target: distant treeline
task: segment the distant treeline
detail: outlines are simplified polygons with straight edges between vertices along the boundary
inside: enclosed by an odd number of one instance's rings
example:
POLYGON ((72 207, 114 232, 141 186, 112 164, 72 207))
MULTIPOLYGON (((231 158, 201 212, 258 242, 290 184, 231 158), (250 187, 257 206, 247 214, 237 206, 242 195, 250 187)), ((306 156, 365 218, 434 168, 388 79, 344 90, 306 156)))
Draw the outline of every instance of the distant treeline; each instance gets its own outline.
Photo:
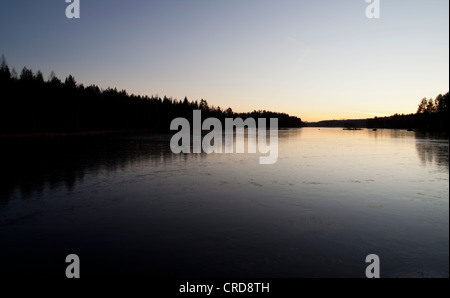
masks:
POLYGON ((0 134, 45 133, 86 132, 92 131, 115 130, 169 130, 171 121, 175 118, 182 117, 192 120, 192 111, 198 109, 202 110, 202 118, 215 117, 224 122, 225 118, 247 117, 262 118, 278 118, 279 127, 300 127, 305 125, 300 118, 283 113, 278 113, 267 111, 254 111, 250 113, 234 113, 231 108, 223 110, 219 107, 209 106, 206 100, 195 101, 179 100, 166 97, 130 95, 124 90, 119 91, 115 88, 101 89, 95 85, 86 86, 77 83, 74 77, 70 74, 63 82, 52 72, 46 81, 41 72, 34 73, 31 69, 24 67, 19 76, 13 68, 11 72, 3 56, 0 71, 0 134))
POLYGON ((311 122, 307 123, 307 126, 314 127, 351 127, 360 128, 367 127, 367 119, 348 119, 346 120, 325 120, 317 122, 311 122))
POLYGON ((430 98, 430 99, 423 98, 419 104, 417 112, 414 114, 403 115, 405 114, 397 114, 387 117, 377 117, 367 120, 367 127, 372 128, 396 128, 417 129, 431 131, 444 131, 448 132, 449 128, 449 112, 448 108, 449 102, 449 95, 448 91, 445 95, 439 94, 434 100, 430 98))
POLYGON ((321 127, 333 127, 356 128, 385 128, 408 129, 424 130, 428 131, 445 132, 449 132, 449 112, 448 108, 449 100, 449 94, 448 92, 444 95, 440 94, 433 100, 424 98, 420 101, 418 109, 415 114, 397 114, 387 117, 378 117, 367 119, 334 120, 329 120, 312 123, 308 123, 308 126, 321 127))

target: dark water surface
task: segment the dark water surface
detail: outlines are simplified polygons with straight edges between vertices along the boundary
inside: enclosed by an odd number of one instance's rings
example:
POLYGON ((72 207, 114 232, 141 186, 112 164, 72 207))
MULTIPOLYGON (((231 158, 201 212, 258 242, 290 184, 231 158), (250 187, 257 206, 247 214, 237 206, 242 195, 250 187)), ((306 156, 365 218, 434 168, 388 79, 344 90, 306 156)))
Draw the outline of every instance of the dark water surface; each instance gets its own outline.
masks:
POLYGON ((275 165, 259 165, 259 154, 172 154, 169 147, 170 135, 113 136, 23 140, 1 140, 0 233, 0 274, 10 276, 65 276, 65 256, 74 253, 81 258, 81 276, 223 277, 365 277, 365 256, 376 253, 381 258, 381 277, 449 277, 449 141, 421 133, 396 130, 380 130, 344 131, 340 129, 303 128, 279 131, 279 159, 275 165))

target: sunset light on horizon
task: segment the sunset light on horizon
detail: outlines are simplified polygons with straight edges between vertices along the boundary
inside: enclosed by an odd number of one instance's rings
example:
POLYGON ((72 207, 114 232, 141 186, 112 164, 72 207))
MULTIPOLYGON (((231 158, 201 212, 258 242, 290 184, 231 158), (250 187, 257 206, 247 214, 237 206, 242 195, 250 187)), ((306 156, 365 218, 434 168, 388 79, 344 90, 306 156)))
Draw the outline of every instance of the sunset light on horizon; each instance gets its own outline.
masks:
POLYGON ((432 98, 449 91, 449 2, 440 0, 422 1, 381 1, 380 19, 367 19, 365 11, 368 4, 363 0, 329 1, 208 1, 204 0, 186 1, 81 1, 80 19, 67 19, 64 13, 67 4, 63 1, 9 1, 0 12, 0 55, 4 54, 9 65, 19 73, 24 66, 43 73, 46 78, 52 70, 62 79, 71 74, 83 85, 96 84, 105 89, 109 87, 124 89, 130 94, 166 96, 182 100, 185 96, 192 101, 204 99, 210 104, 225 109, 229 107, 238 112, 265 110, 288 113, 307 121, 366 118, 416 112, 418 103, 423 97, 432 98))

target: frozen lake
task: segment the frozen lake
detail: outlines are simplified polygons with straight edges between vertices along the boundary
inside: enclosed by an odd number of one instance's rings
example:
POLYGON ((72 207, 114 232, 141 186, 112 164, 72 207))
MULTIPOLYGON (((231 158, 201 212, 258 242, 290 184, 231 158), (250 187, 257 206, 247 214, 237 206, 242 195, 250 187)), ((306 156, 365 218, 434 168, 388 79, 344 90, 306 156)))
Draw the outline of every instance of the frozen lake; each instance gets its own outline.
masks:
POLYGON ((259 165, 259 154, 172 154, 169 145, 171 135, 77 137, 42 140, 2 140, 0 203, 0 274, 8 276, 64 276, 67 254, 80 255, 82 276, 219 277, 365 277, 365 256, 376 253, 381 259, 381 277, 449 277, 449 140, 421 133, 398 130, 373 130, 346 131, 336 128, 302 128, 279 131, 279 161, 273 165, 259 165))

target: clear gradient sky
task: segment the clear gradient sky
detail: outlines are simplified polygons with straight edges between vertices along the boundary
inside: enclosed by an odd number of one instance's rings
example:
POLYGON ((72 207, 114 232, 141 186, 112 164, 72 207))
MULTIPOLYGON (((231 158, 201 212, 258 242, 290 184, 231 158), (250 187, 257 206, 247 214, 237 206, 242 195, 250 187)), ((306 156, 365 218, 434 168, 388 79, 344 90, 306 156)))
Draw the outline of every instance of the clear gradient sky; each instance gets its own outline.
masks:
POLYGON ((191 100, 206 99, 209 104, 241 112, 262 109, 284 112, 301 117, 305 121, 368 117, 415 112, 421 97, 429 98, 449 91, 449 0, 381 0, 381 19, 366 19, 365 10, 368 4, 363 0, 171 0, 152 1, 148 0, 81 0, 81 19, 67 19, 65 15, 66 4, 64 0, 2 0, 0 4, 0 54, 4 54, 10 67, 15 67, 18 72, 25 66, 43 72, 46 77, 53 70, 61 79, 72 73, 78 82, 86 85, 94 83, 103 88, 110 86, 136 94, 168 96, 182 100, 186 96, 191 100))

